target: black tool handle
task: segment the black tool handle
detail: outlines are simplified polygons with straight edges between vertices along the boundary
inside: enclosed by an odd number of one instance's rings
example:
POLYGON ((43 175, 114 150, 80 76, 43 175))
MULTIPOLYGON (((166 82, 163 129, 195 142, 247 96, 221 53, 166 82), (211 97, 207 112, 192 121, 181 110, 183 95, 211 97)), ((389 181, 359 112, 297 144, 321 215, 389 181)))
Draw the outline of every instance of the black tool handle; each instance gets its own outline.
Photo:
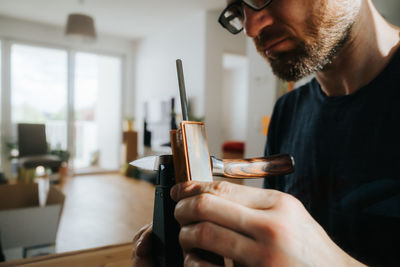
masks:
MULTIPOLYGON (((183 257, 182 250, 179 244, 179 235, 180 227, 174 216, 174 211, 176 203, 170 198, 170 190, 175 183, 174 169, 172 155, 164 155, 159 158, 159 168, 156 184, 153 220, 153 234, 154 238, 153 255, 155 255, 155 262, 157 267, 179 267, 183 266, 183 257)), ((223 265, 224 261, 223 257, 204 250, 197 249, 193 251, 200 257, 208 261, 217 265, 223 265)))
POLYGON ((170 198, 170 189, 175 183, 173 163, 172 162, 165 163, 161 163, 159 167, 157 183, 155 193, 153 221, 153 234, 154 238, 153 255, 155 255, 155 262, 158 267, 178 267, 183 266, 183 259, 182 250, 179 244, 179 240, 178 239, 180 227, 174 216, 174 210, 176 203, 170 198))

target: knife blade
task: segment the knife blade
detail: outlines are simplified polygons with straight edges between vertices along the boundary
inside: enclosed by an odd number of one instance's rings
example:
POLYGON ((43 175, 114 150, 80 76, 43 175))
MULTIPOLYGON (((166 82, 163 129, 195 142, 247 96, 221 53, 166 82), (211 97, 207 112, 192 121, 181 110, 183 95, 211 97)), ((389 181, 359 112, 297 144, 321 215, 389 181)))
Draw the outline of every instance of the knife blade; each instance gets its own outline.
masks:
MULTIPOLYGON (((229 178, 245 179, 252 178, 264 178, 269 176, 289 174, 294 171, 294 167, 295 165, 293 157, 287 154, 280 154, 267 157, 263 157, 246 159, 221 159, 211 156, 212 168, 213 175, 229 178)), ((157 171, 160 160, 164 160, 171 157, 171 155, 155 155, 142 158, 131 162, 130 165, 146 170, 157 171)))
POLYGON ((151 156, 147 156, 133 161, 129 163, 131 165, 137 168, 150 171, 154 171, 158 170, 158 162, 159 156, 153 155, 151 156))

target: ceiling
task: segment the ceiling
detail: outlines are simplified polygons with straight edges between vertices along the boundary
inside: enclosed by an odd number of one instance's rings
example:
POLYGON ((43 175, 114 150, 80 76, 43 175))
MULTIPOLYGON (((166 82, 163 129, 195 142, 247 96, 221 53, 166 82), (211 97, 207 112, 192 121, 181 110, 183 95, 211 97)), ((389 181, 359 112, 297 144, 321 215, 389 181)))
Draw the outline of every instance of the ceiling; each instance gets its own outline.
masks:
POLYGON ((64 27, 69 13, 82 13, 94 16, 96 28, 99 33, 108 34, 133 39, 143 38, 155 31, 159 31, 169 26, 179 22, 182 17, 188 17, 203 10, 222 9, 225 5, 225 0, 0 0, 0 14, 9 17, 55 25, 64 27))
MULTIPOLYGON (((65 25, 68 14, 76 12, 88 14, 95 18, 96 28, 99 33, 108 34, 133 39, 142 38, 156 31, 160 31, 171 25, 178 23, 182 17, 189 17, 196 13, 204 10, 221 9, 225 6, 225 0, 0 0, 0 15, 21 19, 61 26, 65 25)), ((400 0, 373 0, 379 9, 389 21, 400 26, 400 0)))

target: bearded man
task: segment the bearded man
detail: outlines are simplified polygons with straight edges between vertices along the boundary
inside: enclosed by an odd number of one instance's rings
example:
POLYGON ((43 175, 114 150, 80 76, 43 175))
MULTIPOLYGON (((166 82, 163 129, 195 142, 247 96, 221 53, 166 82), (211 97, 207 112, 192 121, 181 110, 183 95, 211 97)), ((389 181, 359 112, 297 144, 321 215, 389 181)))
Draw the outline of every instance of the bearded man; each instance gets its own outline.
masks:
MULTIPOLYGON (((203 183, 189 182, 176 185, 171 191, 171 196, 177 203, 175 217, 181 225, 180 243, 185 253, 185 266, 215 266, 196 253, 200 248, 231 259, 240 266, 360 266, 364 264, 382 266, 399 266, 398 245, 400 241, 400 180, 397 168, 400 148, 399 132, 400 112, 400 33, 398 28, 388 23, 378 12, 370 0, 231 0, 218 20, 233 35, 243 30, 253 40, 258 51, 270 64, 275 74, 284 80, 295 81, 314 73, 316 77, 307 84, 281 97, 276 103, 271 122, 265 151, 266 155, 289 153, 296 159, 295 173, 266 180, 264 190, 226 183, 203 183)), ((148 260, 151 228, 144 228, 134 240, 140 240, 133 263, 141 263, 148 260)))

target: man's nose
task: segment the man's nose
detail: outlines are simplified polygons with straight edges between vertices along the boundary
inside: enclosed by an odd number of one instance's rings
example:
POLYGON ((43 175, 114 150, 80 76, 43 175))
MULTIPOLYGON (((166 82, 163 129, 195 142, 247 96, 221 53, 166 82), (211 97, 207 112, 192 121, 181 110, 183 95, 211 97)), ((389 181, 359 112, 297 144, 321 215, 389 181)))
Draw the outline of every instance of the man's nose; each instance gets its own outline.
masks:
POLYGON ((264 28, 273 24, 274 20, 270 13, 267 9, 264 9, 260 11, 255 11, 248 7, 244 6, 243 8, 244 14, 244 18, 243 25, 245 32, 249 37, 253 38, 259 35, 259 34, 264 28))

